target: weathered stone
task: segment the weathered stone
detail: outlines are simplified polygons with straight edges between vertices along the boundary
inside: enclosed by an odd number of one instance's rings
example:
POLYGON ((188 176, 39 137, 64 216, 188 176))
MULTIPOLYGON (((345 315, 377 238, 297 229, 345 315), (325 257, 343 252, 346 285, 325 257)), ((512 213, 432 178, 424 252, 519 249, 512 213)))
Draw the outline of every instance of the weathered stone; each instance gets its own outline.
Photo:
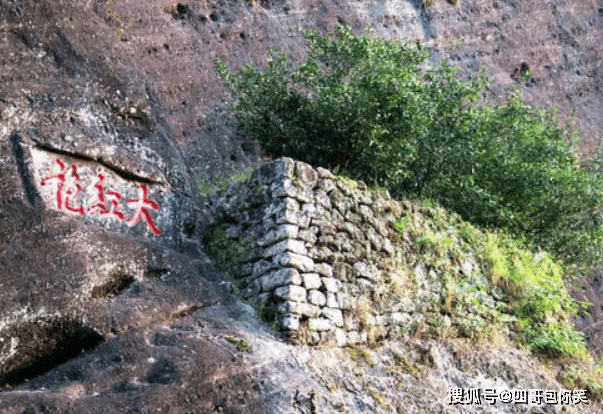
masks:
POLYGON ((332 236, 336 234, 336 227, 334 226, 328 221, 323 220, 319 219, 312 219, 312 225, 318 227, 321 234, 322 235, 327 236, 331 235, 332 236))
POLYGON ((316 201, 316 204, 322 206, 322 207, 330 210, 332 206, 330 197, 327 195, 326 191, 323 190, 319 190, 314 193, 314 197, 316 201))
POLYGON ((337 301, 335 293, 330 292, 326 292, 326 296, 327 300, 326 301, 326 305, 327 307, 336 309, 339 308, 339 305, 337 301))
POLYGON ((232 239, 237 238, 240 236, 241 232, 241 226, 237 225, 231 225, 226 228, 226 237, 232 239))
POLYGON ((322 282, 320 277, 318 273, 303 273, 302 275, 303 283, 306 289, 310 290, 311 289, 318 289, 322 286, 322 282))
POLYGON ((383 238, 383 244, 381 250, 386 253, 390 255, 394 253, 394 248, 390 240, 386 238, 383 238))
POLYGON ((263 293, 259 293, 254 299, 262 303, 267 303, 272 297, 272 293, 270 292, 261 292, 263 293))
POLYGON ((333 330, 333 324, 330 320, 323 318, 313 318, 308 320, 308 329, 311 331, 321 332, 324 331, 329 331, 333 330))
POLYGON ((329 264, 323 263, 316 263, 315 266, 315 271, 321 275, 322 276, 327 277, 331 277, 333 276, 333 272, 332 268, 329 264))
POLYGON ((331 196, 332 204, 338 211, 341 215, 345 217, 346 213, 356 209, 356 205, 353 200, 346 198, 341 197, 337 197, 337 194, 342 194, 335 191, 334 190, 331 196))
POLYGON ((298 202, 307 203, 312 201, 312 193, 304 188, 301 188, 295 185, 292 180, 287 178, 283 180, 275 182, 270 186, 273 197, 282 198, 288 198, 297 200, 298 202))
POLYGON ((263 232, 267 233, 271 230, 276 228, 277 226, 276 220, 272 217, 268 217, 264 216, 262 220, 262 226, 263 232))
POLYGON ((464 275, 468 277, 471 277, 473 268, 473 261, 470 259, 466 259, 461 265, 461 269, 464 275))
POLYGON ((279 226, 275 229, 270 231, 262 238, 258 239, 257 244, 262 247, 266 246, 285 239, 293 239, 297 237, 299 229, 297 225, 284 224, 279 226))
POLYGON ((358 330, 358 324, 354 315, 351 314, 351 312, 344 312, 344 329, 349 332, 358 330))
POLYGON ((365 239, 363 232, 357 226, 352 223, 348 222, 345 222, 342 227, 349 236, 343 235, 343 234, 340 236, 346 238, 344 239, 350 238, 361 241, 365 239))
POLYGON ((330 170, 321 167, 317 167, 317 169, 316 170, 320 178, 322 178, 321 182, 326 181, 323 179, 329 179, 333 177, 333 175, 330 170))
POLYGON ((281 325, 282 329, 292 331, 297 331, 299 328, 299 318, 288 316, 282 318, 281 325))
POLYGON ((425 288, 427 283, 427 271, 426 266, 422 263, 418 263, 414 268, 414 274, 416 282, 419 288, 425 288))
POLYGON ((275 297, 282 300, 298 302, 306 302, 306 289, 300 286, 282 286, 284 287, 279 287, 275 289, 273 293, 275 297))
POLYGON ((295 165, 294 161, 290 158, 284 158, 280 158, 274 162, 266 164, 260 167, 258 171, 259 179, 264 183, 269 184, 276 180, 279 180, 283 177, 290 178, 294 177, 295 165))
POLYGON ((342 329, 337 329, 335 330, 335 334, 336 342, 337 346, 342 347, 346 346, 347 344, 347 337, 346 332, 342 329))
POLYGON ((360 290, 360 293, 364 294, 374 292, 375 288, 373 284, 370 280, 362 278, 356 278, 356 283, 360 290))
MULTIPOLYGON (((336 237, 335 237, 334 241, 336 244, 338 250, 342 252, 347 253, 351 252, 353 250, 353 246, 351 241, 347 236, 345 233, 337 233, 336 237)), ((349 226, 349 223, 345 223, 348 224, 349 226)), ((320 237, 319 240, 320 242, 320 237)))
POLYGON ((330 277, 322 277, 321 279, 326 290, 330 292, 335 292, 333 293, 340 291, 342 284, 343 283, 334 278, 330 277))
POLYGON ((352 212, 351 209, 348 209, 345 214, 344 216, 346 221, 347 222, 351 223, 357 226, 361 225, 362 221, 362 217, 358 214, 352 212))
POLYGON ((336 256, 330 248, 326 246, 322 246, 318 247, 314 247, 309 250, 308 255, 308 256, 317 261, 328 261, 336 256))
POLYGON ((267 216, 272 216, 278 214, 284 210, 292 212, 297 212, 300 210, 300 206, 298 202, 293 198, 289 197, 279 198, 275 199, 269 204, 265 207, 264 214, 267 216))
POLYGON ((251 298, 255 298, 262 291, 262 287, 260 282, 256 279, 251 282, 242 292, 242 297, 246 299, 251 298))
POLYGON ((282 315, 286 315, 291 314, 309 317, 317 317, 321 314, 321 309, 317 306, 308 303, 296 302, 287 301, 287 302, 280 303, 277 307, 278 312, 282 315))
POLYGON ((259 278, 260 283, 264 292, 271 291, 276 287, 284 286, 289 285, 301 285, 302 280, 300 275, 297 270, 289 268, 284 268, 272 272, 259 278))
POLYGON ((276 213, 276 225, 287 224, 291 224, 296 225, 303 229, 307 228, 310 222, 310 217, 305 214, 301 212, 295 212, 288 210, 283 210, 276 213))
POLYGON ((338 230, 342 230, 345 222, 345 220, 342 214, 338 212, 335 208, 330 210, 331 216, 331 222, 337 229, 338 230))
POLYGON ((274 261, 282 266, 295 268, 303 273, 314 272, 314 261, 310 258, 306 256, 290 252, 287 252, 275 257, 274 261))
MULTIPOLYGON (((262 248, 254 248, 246 254, 243 260, 246 262, 255 262, 263 258, 263 254, 264 252, 262 248)), ((252 263, 248 263, 249 265, 253 267, 252 263)))
POLYGON ((313 218, 318 216, 319 211, 314 203, 303 203, 301 207, 301 211, 306 214, 310 217, 313 218))
POLYGON ((263 256, 266 259, 271 257, 276 256, 285 252, 291 252, 303 255, 307 254, 307 250, 303 241, 291 239, 285 239, 265 249, 263 256))
POLYGON ((357 344, 366 343, 367 341, 367 333, 365 332, 361 332, 361 333, 354 331, 350 331, 352 332, 347 332, 347 336, 346 334, 348 344, 357 344))
POLYGON ((335 184, 339 190, 349 197, 353 195, 353 193, 357 188, 357 182, 346 177, 340 176, 335 180, 335 184))
POLYGON ((367 191, 363 191, 358 194, 358 202, 364 205, 368 206, 372 205, 373 198, 372 193, 371 193, 367 191))
POLYGON ((391 325, 394 324, 409 326, 411 324, 412 320, 411 316, 407 313, 401 312, 396 312, 387 316, 386 323, 391 325))
POLYGON ((253 264, 252 277, 258 277, 265 274, 269 271, 275 268, 275 264, 270 261, 268 261, 263 259, 256 262, 253 264))
POLYGON ((377 282, 381 279, 380 271, 373 265, 369 266, 366 262, 362 261, 363 262, 358 262, 353 265, 353 272, 355 278, 365 278, 377 282))
POLYGON ((348 242, 340 238, 336 238, 336 236, 330 235, 320 235, 317 240, 318 244, 327 247, 341 249, 341 247, 340 247, 342 243, 348 242))
POLYGON ((326 297, 323 293, 316 290, 309 290, 307 296, 307 301, 312 304, 322 307, 326 304, 326 297))
POLYGON ((295 177, 305 185, 311 189, 317 184, 319 176, 317 172, 309 165, 305 163, 297 161, 295 164, 295 177))
POLYGON ((335 262, 332 267, 334 277, 342 281, 346 281, 350 279, 353 274, 353 267, 346 263, 340 262, 335 262))
POLYGON ((368 227, 366 233, 367 238, 370 242, 375 251, 381 251, 383 246, 384 241, 382 237, 377 234, 373 229, 372 227, 368 227))
POLYGON ((253 264, 251 263, 246 263, 240 266, 240 275, 244 277, 251 276, 253 272, 253 264))
POLYGON ((373 217, 373 213, 372 209, 368 206, 364 204, 361 204, 359 208, 360 213, 363 218, 366 219, 372 219, 373 217))
POLYGON ((316 234, 308 230, 299 230, 297 236, 299 239, 311 245, 315 244, 317 240, 316 234))
POLYGON ((337 292, 336 295, 338 306, 341 309, 348 310, 352 309, 356 307, 357 301, 355 297, 346 293, 341 292, 337 292))
POLYGON ((332 321, 334 325, 338 327, 342 327, 344 326, 343 317, 341 310, 337 309, 332 309, 327 307, 322 309, 322 311, 321 315, 332 321))
MULTIPOLYGON (((485 60, 504 83, 515 64, 512 56, 536 57, 544 49, 553 62, 533 68, 536 77, 527 83, 534 106, 557 101, 562 109, 578 104, 578 121, 589 124, 590 136, 601 136, 600 92, 588 84, 599 82, 600 26, 594 2, 550 0, 543 5, 533 1, 493 2, 493 7, 452 7, 443 2, 430 8, 388 7, 384 18, 382 3, 310 2, 284 16, 278 4, 267 2, 252 7, 246 2, 178 2, 150 7, 146 2, 0 1, 1 72, 0 139, 0 263, 4 294, 0 303, 4 334, 17 333, 14 348, 22 355, 51 347, 57 331, 77 356, 43 375, 2 391, 0 412, 87 412, 92 398, 98 412, 156 411, 193 412, 225 411, 263 413, 268 405, 273 412, 312 411, 300 388, 300 400, 293 395, 297 389, 279 378, 294 378, 299 385, 311 382, 280 346, 268 337, 261 338, 261 354, 241 359, 235 347, 221 339, 240 333, 220 327, 237 325, 227 315, 242 315, 239 302, 209 291, 220 276, 197 247, 195 223, 196 175, 209 180, 256 162, 261 151, 226 124, 222 104, 225 90, 216 79, 209 56, 225 57, 232 69, 262 55, 266 43, 299 55, 305 39, 293 30, 298 24, 329 29, 338 20, 373 26, 377 37, 404 37, 425 39, 438 55, 442 38, 463 37, 470 44, 453 52, 462 71, 485 60), (70 207, 90 207, 84 196, 98 194, 93 182, 103 173, 103 190, 121 193, 118 209, 126 217, 96 214, 80 218, 57 206, 55 184, 39 187, 39 160, 30 160, 35 151, 48 151, 48 160, 57 168, 56 158, 77 166, 82 192, 77 198, 70 187, 70 207), (159 208, 147 211, 161 236, 155 236, 143 215, 131 228, 126 221, 133 212, 126 200, 140 198, 141 183, 147 186, 146 198, 159 208), (85 296, 106 284, 117 269, 132 283, 125 290, 120 284, 109 298, 85 296), (41 311, 73 315, 82 325, 69 320, 26 319, 41 311), (96 343, 99 332, 108 342, 81 354, 78 341, 96 343), (260 377, 256 365, 270 349, 278 349, 260 377), (226 406, 206 387, 207 377, 215 377, 226 406), (258 377, 277 387, 267 394, 258 377), (189 318, 194 304, 203 304, 204 310, 189 318), (202 314, 213 314, 211 333, 202 314), (170 260, 170 248, 187 255, 170 260), (129 183, 129 191, 113 185, 121 180, 129 183), (559 32, 571 31, 569 38, 560 42, 559 32), (140 250, 126 248, 143 239, 140 250), (33 140, 19 144, 19 134, 33 140), (231 363, 232 353, 237 353, 237 363, 231 363), (511 45, 511 59, 504 55, 511 45)), ((249 205, 264 205, 272 196, 263 182, 296 177, 293 160, 279 160, 257 170, 250 185, 249 205)), ((226 218, 242 224, 251 217, 240 202, 247 190, 236 185, 229 187, 222 207, 236 209, 226 218)), ((439 412, 422 398, 404 400, 406 412, 439 412)), ((31 366, 1 359, 1 374, 31 366)), ((494 352, 494 366, 502 360, 519 367, 511 353, 494 352)), ((392 202, 391 211, 379 217, 390 225, 399 217, 392 202)), ((12 336, 3 336, 2 357, 13 350, 12 336)), ((319 388, 316 411, 330 395, 319 388)), ((354 412, 354 396, 342 394, 343 402, 354 412)), ((379 385, 389 407, 397 408, 386 397, 392 387, 379 385)), ((436 347, 428 355, 442 372, 436 347)), ((473 383, 467 373, 453 373, 464 383, 473 383)), ((333 175, 326 170, 318 169, 322 181, 333 175)), ((361 402, 356 411, 379 407, 361 402)), ((274 227, 274 218, 265 218, 266 230, 274 227)), ((584 326, 596 326, 596 321, 583 319, 584 326)), ((577 411, 592 412, 598 409, 575 407, 577 411)), ((547 378, 532 386, 546 387, 547 378)), ((463 274, 476 274, 477 266, 463 274)), ((109 199, 103 207, 112 209, 109 199)))

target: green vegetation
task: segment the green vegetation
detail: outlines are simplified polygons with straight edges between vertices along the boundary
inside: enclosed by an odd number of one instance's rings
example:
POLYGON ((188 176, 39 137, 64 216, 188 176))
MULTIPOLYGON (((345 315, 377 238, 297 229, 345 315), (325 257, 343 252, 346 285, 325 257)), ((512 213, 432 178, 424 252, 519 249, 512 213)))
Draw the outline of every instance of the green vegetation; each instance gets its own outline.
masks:
POLYGON ((253 165, 241 172, 219 178, 215 180, 205 180, 201 178, 197 178, 197 182, 200 194, 204 196, 219 191, 225 192, 232 184, 239 184, 249 179, 252 173, 257 166, 258 165, 253 165))
POLYGON ((265 302, 257 300, 251 300, 247 302, 249 302, 254 309, 257 317, 261 322, 269 324, 269 330, 272 332, 278 332, 277 317, 277 308, 270 306, 265 302))
MULTIPOLYGON (((475 340, 505 333, 527 349, 558 361, 568 358, 575 360, 567 365, 565 383, 600 382, 601 377, 587 353, 582 334, 574 331, 571 319, 580 307, 569 295, 563 280, 570 268, 583 272, 603 264, 603 226, 601 213, 603 205, 603 177, 594 171, 595 160, 580 160, 575 149, 578 134, 570 121, 560 127, 553 111, 537 110, 522 103, 519 88, 506 90, 504 103, 497 105, 484 68, 469 80, 458 79, 457 69, 444 60, 427 65, 429 54, 418 45, 352 35, 349 26, 338 26, 324 38, 311 29, 303 33, 309 44, 307 61, 292 69, 285 54, 270 52, 264 71, 250 64, 238 74, 230 73, 222 62, 216 60, 216 71, 237 98, 232 106, 242 130, 260 142, 270 156, 289 156, 364 181, 372 188, 387 188, 394 197, 421 200, 397 224, 399 238, 410 246, 410 255, 418 256, 428 272, 436 272, 442 282, 441 300, 425 320, 412 328, 416 335, 466 336, 475 340), (575 364, 587 364, 580 371, 575 364)), ((389 278, 393 294, 386 298, 393 301, 400 286, 414 283, 409 272, 418 262, 391 264, 399 269, 397 278, 389 278)), ((362 301, 352 312, 361 330, 370 329, 362 301)), ((590 384, 593 394, 602 392, 590 384)))
POLYGON ((217 269, 224 273, 236 278, 239 276, 239 270, 244 258, 256 245, 256 240, 252 237, 247 237, 239 239, 229 239, 225 230, 220 226, 224 223, 219 222, 201 234, 204 247, 208 256, 212 258, 217 269))
POLYGON ((372 361, 370 351, 363 347, 355 346, 357 347, 350 347, 346 348, 348 352, 350 359, 355 360, 359 359, 365 362, 371 368, 375 367, 375 363, 372 361))
MULTIPOLYGON (((587 357, 582 334, 574 331, 570 320, 579 308, 569 295, 563 281, 563 266, 546 252, 531 252, 503 231, 484 231, 463 220, 459 215, 447 213, 445 209, 430 202, 423 202, 414 207, 415 213, 408 212, 396 225, 402 239, 410 241, 410 255, 420 260, 443 277, 441 312, 454 315, 474 306, 475 311, 458 321, 456 327, 459 334, 476 339, 491 334, 493 329, 502 325, 504 320, 514 321, 511 329, 516 335, 515 339, 532 350, 555 357, 568 356, 587 357), (461 270, 466 263, 473 263, 470 272, 461 270)), ((427 317, 426 325, 436 328, 441 328, 441 321, 433 317, 427 317)))
POLYGON ((433 199, 477 225, 504 229, 532 244, 551 251, 566 262, 592 266, 602 263, 603 232, 600 211, 603 204, 602 177, 594 173, 591 162, 579 161, 573 147, 577 134, 570 124, 559 127, 553 111, 538 110, 523 104, 518 88, 508 90, 505 104, 495 104, 484 69, 469 80, 458 79, 456 68, 442 60, 425 69, 429 54, 418 45, 352 35, 349 26, 339 26, 324 38, 311 29, 303 33, 309 44, 307 60, 291 70, 286 56, 271 51, 264 71, 252 65, 243 68, 239 74, 230 74, 224 64, 216 61, 216 70, 237 98, 232 107, 243 130, 261 142, 264 149, 272 156, 287 156, 339 171, 369 184, 385 186, 397 197, 409 195, 433 199))
POLYGON ((244 352, 251 352, 252 347, 246 339, 233 336, 228 336, 224 338, 229 342, 235 345, 239 351, 244 352))
MULTIPOLYGON (((424 326, 414 326, 414 337, 439 338, 442 342, 450 343, 466 337, 476 344, 486 337, 494 340, 502 334, 526 349, 546 358, 547 363, 555 365, 559 373, 558 378, 566 387, 588 389, 593 400, 603 400, 603 366, 587 354, 583 334, 575 331, 571 320, 582 305, 571 298, 563 282, 564 266, 545 251, 532 252, 504 231, 482 230, 463 220, 458 214, 450 213, 432 201, 414 202, 397 224, 400 239, 406 241, 410 249, 404 259, 406 271, 420 261, 439 275, 442 285, 439 303, 434 303, 433 309, 425 311, 424 326), (462 270, 463 263, 473 262, 472 271, 462 270), (452 326, 446 327, 443 315, 450 315, 452 326), (446 243, 434 242, 424 243, 426 237, 431 240, 451 240, 446 243)), ((394 355, 396 365, 403 367, 408 365, 404 360, 394 355)), ((413 283, 406 274, 402 283, 413 283)), ((391 301, 384 306, 393 306, 391 301)))

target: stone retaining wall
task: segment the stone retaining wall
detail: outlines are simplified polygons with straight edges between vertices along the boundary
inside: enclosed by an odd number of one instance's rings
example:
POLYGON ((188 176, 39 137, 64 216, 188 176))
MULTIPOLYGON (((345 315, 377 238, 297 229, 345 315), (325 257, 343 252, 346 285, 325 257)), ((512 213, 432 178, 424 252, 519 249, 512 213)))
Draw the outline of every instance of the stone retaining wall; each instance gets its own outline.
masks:
MULTIPOLYGON (((278 327, 299 341, 312 344, 328 341, 343 345, 377 340, 414 322, 410 311, 415 308, 406 294, 392 299, 395 292, 391 284, 398 282, 398 288, 404 290, 403 278, 396 266, 401 255, 395 223, 412 205, 393 200, 386 191, 370 192, 363 183, 335 176, 329 171, 283 157, 256 169, 247 183, 231 186, 224 196, 218 193, 207 198, 203 228, 213 238, 221 233, 236 246, 246 239, 251 249, 238 259, 239 250, 233 246, 230 273, 235 276, 238 292, 243 298, 275 310, 278 327)), ((418 266, 414 272, 427 277, 425 267, 418 266)))

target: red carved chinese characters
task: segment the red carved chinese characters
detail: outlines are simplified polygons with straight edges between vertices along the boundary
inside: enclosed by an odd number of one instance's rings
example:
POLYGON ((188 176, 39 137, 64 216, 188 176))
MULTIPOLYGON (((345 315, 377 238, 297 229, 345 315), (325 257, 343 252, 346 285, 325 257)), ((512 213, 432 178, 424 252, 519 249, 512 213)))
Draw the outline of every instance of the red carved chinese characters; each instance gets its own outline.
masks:
POLYGON ((87 211, 89 215, 99 214, 102 216, 114 216, 121 220, 125 219, 123 213, 118 211, 118 204, 122 196, 118 193, 110 191, 106 193, 111 205, 111 210, 107 209, 105 205, 104 189, 101 184, 105 177, 101 174, 98 174, 98 179, 94 185, 97 193, 92 198, 93 201, 87 211))
POLYGON ((147 207, 157 212, 158 208, 158 204, 154 202, 147 199, 147 189, 145 184, 141 184, 140 188, 142 191, 141 198, 137 200, 128 200, 126 203, 135 205, 135 207, 129 207, 136 210, 135 215, 126 222, 131 227, 135 225, 139 220, 142 216, 146 222, 149 229, 152 233, 156 235, 160 235, 159 230, 155 227, 147 210, 147 207))
POLYGON ((65 175, 66 168, 65 164, 57 157, 56 162, 59 166, 60 170, 59 174, 42 179, 41 183, 42 187, 46 185, 48 181, 57 181, 56 194, 57 208, 60 210, 64 210, 83 216, 83 207, 75 208, 71 206, 70 201, 77 198, 81 191, 81 186, 79 183, 79 176, 77 173, 77 167, 74 165, 71 166, 71 176, 65 175), (64 201, 64 209, 63 208, 63 199, 64 201))
MULTIPOLYGON (((66 173, 69 168, 57 157, 56 162, 60 169, 59 173, 42 179, 40 185, 44 186, 51 182, 56 182, 56 201, 58 210, 77 214, 80 216, 84 216, 84 206, 76 208, 71 204, 79 197, 81 192, 80 177, 77 172, 77 166, 73 163, 69 169, 70 173, 66 173)), ((105 191, 103 184, 105 177, 99 173, 96 181, 91 188, 93 193, 89 197, 88 207, 86 211, 88 216, 98 215, 102 217, 112 217, 124 221, 125 217, 123 213, 118 210, 120 201, 122 197, 120 193, 112 191, 105 191), (105 205, 108 200, 111 206, 105 205)), ((130 227, 135 226, 142 218, 151 232, 159 237, 160 232, 154 224, 148 210, 158 211, 158 204, 147 198, 148 192, 146 184, 140 184, 139 193, 139 199, 127 200, 128 207, 136 211, 134 215, 125 222, 130 227)))

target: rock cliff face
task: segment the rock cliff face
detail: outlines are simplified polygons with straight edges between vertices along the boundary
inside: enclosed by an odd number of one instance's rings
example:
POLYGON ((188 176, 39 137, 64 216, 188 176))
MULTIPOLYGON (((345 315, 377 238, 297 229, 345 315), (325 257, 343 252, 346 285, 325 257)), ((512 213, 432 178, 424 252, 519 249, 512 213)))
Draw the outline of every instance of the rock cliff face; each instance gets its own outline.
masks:
MULTIPOLYGON (((256 163, 261 153, 256 143, 227 122, 226 96, 213 71, 212 61, 217 56, 233 67, 264 60, 269 46, 284 51, 297 60, 304 58, 304 43, 297 27, 330 30, 336 22, 351 22, 357 30, 370 23, 378 36, 413 39, 425 43, 437 57, 450 56, 467 74, 486 62, 499 90, 515 82, 518 73, 529 69, 533 75, 522 88, 528 101, 535 106, 558 106, 563 114, 575 105, 579 124, 585 130, 584 150, 592 152, 603 127, 601 83, 602 5, 588 1, 459 1, 458 7, 440 0, 425 8, 415 1, 179 1, 99 1, 0 0, 0 387, 0 411, 14 413, 57 412, 304 412, 370 411, 381 412, 461 412, 461 408, 446 406, 446 386, 477 384, 457 366, 454 382, 442 382, 430 391, 408 372, 381 382, 380 374, 406 348, 410 362, 423 361, 439 380, 456 362, 448 351, 431 342, 398 343, 376 355, 371 367, 346 354, 330 355, 358 374, 345 383, 346 372, 315 363, 326 359, 322 351, 301 351, 277 341, 255 318, 252 308, 231 296, 225 279, 204 253, 196 225, 201 215, 196 179, 212 179, 256 163), (401 380, 409 384, 404 394, 396 390, 401 380), (346 384, 331 398, 333 383, 346 384), (379 399, 381 395, 395 395, 391 401, 379 399), (435 404, 419 397, 426 392, 435 404)), ((554 377, 531 378, 524 368, 534 363, 509 350, 510 368, 493 361, 490 375, 525 375, 525 386, 555 387, 554 377)), ((599 302, 590 319, 582 321, 592 338, 601 338, 599 302)), ((591 283, 586 298, 600 301, 600 284, 591 283)))

